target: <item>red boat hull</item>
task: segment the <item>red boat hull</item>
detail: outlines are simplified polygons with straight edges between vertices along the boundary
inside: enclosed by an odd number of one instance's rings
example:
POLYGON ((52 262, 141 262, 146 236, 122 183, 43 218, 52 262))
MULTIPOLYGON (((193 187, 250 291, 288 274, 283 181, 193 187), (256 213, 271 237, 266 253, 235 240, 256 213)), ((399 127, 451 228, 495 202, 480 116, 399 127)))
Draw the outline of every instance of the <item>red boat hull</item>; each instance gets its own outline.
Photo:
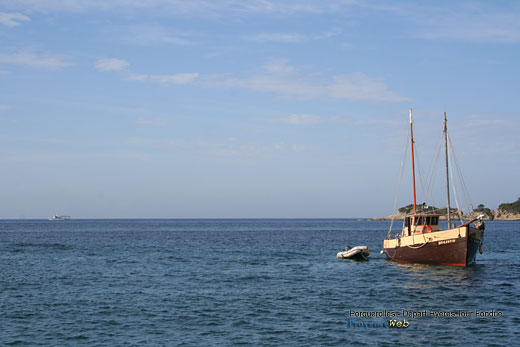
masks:
POLYGON ((390 260, 398 262, 426 263, 459 266, 466 266, 471 265, 474 261, 481 242, 482 232, 476 229, 468 227, 466 234, 467 236, 458 237, 452 239, 407 246, 400 246, 384 249, 385 254, 390 260))

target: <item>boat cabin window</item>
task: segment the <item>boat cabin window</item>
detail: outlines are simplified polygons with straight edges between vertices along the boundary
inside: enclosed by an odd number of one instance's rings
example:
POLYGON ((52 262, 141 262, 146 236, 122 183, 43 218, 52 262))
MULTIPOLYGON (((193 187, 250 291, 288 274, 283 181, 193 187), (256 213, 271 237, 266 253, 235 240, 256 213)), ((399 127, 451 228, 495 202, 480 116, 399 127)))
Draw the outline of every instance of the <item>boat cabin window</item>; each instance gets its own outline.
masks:
POLYGON ((414 223, 416 225, 438 225, 439 219, 439 217, 437 216, 418 216, 420 217, 416 217, 414 223))

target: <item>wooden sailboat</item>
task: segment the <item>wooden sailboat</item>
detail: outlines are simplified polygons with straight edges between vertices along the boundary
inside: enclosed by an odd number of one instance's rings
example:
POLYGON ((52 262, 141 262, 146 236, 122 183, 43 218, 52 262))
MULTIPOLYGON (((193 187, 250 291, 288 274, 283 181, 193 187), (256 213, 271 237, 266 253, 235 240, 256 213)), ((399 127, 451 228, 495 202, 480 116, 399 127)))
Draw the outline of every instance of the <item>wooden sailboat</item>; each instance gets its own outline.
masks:
POLYGON ((384 252, 390 260, 400 262, 428 263, 459 266, 468 266, 474 262, 477 250, 482 251, 482 246, 484 231, 484 225, 482 221, 482 216, 457 226, 451 223, 450 211, 448 153, 448 142, 446 113, 444 113, 444 135, 446 154, 447 211, 448 229, 440 231, 439 224, 440 214, 430 213, 417 213, 415 182, 414 150, 412 110, 410 108, 410 124, 412 159, 413 194, 414 196, 413 213, 404 217, 402 232, 391 238, 391 228, 384 242, 384 252))

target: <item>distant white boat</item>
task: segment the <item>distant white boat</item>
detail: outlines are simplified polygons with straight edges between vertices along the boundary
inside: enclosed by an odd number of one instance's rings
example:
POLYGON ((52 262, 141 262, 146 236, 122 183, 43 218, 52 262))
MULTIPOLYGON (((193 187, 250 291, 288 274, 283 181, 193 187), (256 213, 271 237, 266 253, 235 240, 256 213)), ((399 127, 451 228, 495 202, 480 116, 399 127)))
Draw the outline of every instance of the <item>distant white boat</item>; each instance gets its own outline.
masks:
POLYGON ((72 218, 69 216, 62 216, 54 215, 54 216, 47 218, 52 221, 63 220, 69 220, 72 218))

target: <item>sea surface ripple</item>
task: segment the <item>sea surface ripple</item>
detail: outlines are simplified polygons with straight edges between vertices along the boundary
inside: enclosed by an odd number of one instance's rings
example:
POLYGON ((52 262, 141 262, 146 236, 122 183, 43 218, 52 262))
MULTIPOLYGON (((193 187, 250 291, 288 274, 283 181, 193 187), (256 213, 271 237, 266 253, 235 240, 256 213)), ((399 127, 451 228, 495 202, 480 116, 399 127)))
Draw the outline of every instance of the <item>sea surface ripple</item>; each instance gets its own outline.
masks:
POLYGON ((452 346, 469 343, 492 346, 515 345, 520 338, 520 308, 518 302, 520 275, 520 222, 486 222, 485 253, 478 256, 476 264, 468 268, 396 263, 387 260, 379 253, 390 222, 347 219, 261 219, 171 220, 4 220, 0 222, 0 345, 78 345, 101 346, 124 345, 223 345, 246 344, 263 346, 280 345, 423 345, 452 346), (457 311, 502 312, 502 317, 471 317, 461 318, 403 317, 410 325, 406 328, 359 327, 354 324, 388 321, 388 318, 367 318, 351 316, 350 312, 457 311), (348 245, 368 245, 372 252, 369 261, 363 262, 336 259, 336 253, 348 245))

